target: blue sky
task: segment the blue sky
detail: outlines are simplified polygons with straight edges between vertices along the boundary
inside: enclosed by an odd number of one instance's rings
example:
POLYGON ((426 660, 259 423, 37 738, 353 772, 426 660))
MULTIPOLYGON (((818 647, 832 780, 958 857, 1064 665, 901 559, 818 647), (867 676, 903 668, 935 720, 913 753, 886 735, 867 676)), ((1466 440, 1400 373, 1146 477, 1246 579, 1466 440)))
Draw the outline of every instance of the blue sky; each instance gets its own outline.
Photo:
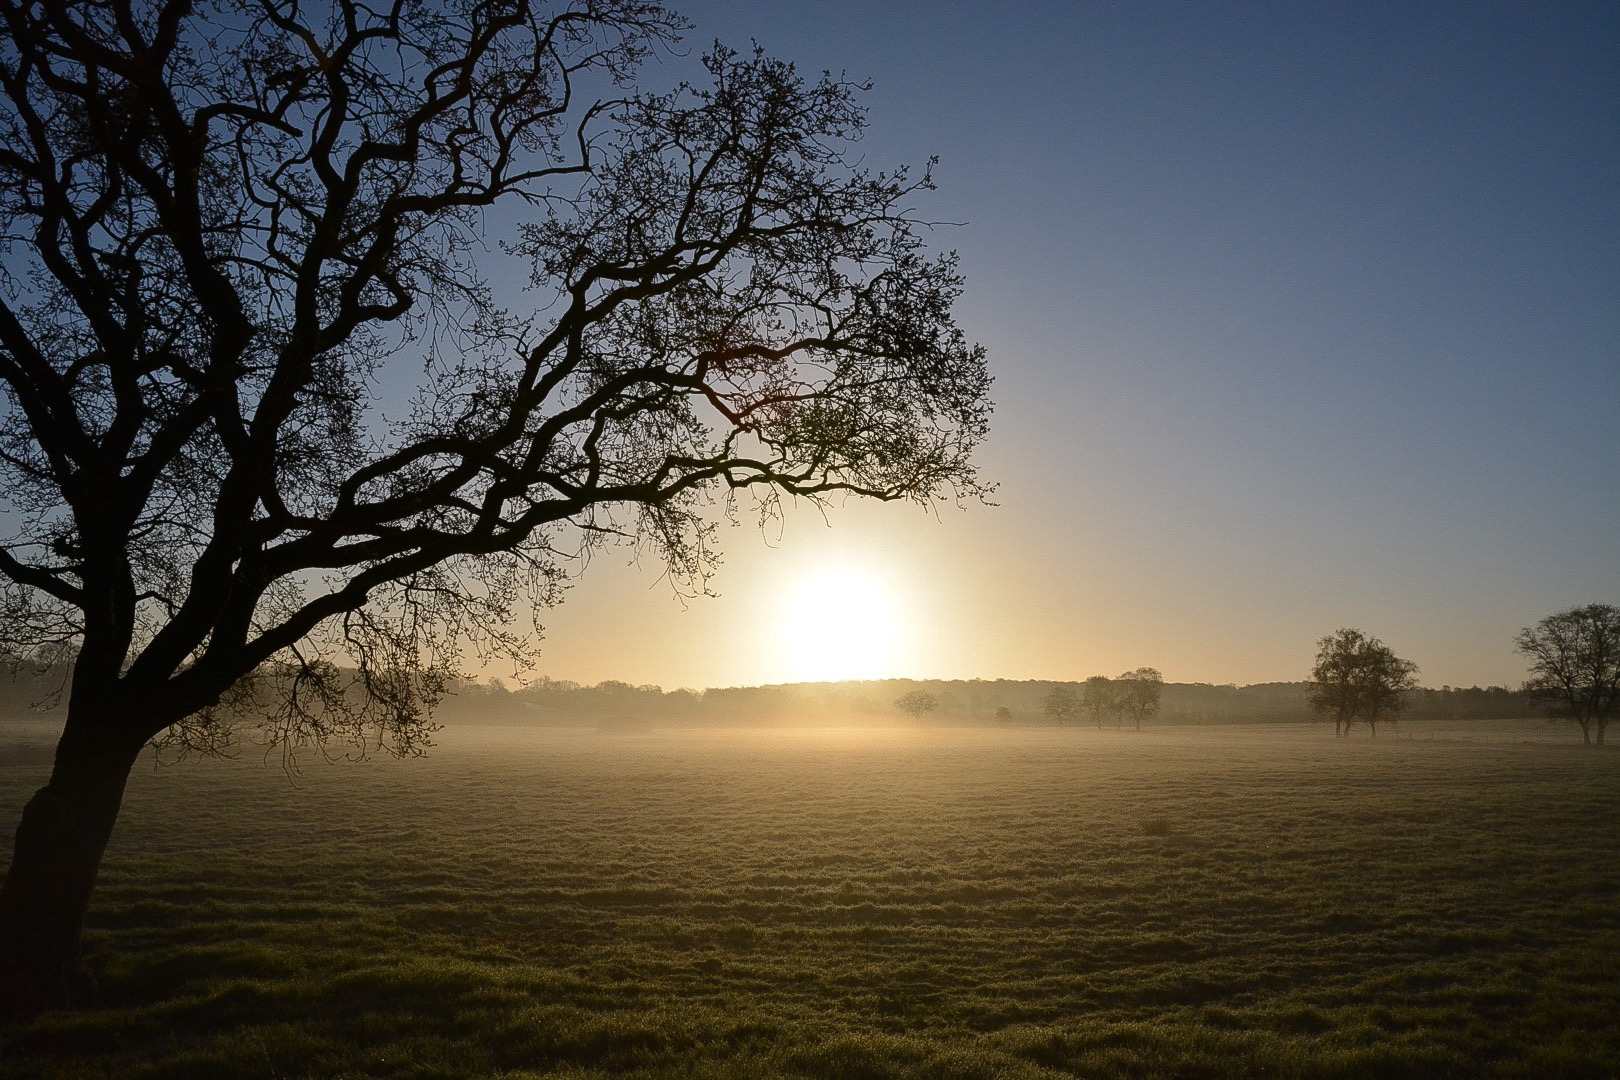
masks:
POLYGON ((983 467, 1001 486, 997 506, 929 515, 901 506, 796 514, 766 543, 749 527, 729 531, 718 599, 679 603, 648 569, 601 557, 548 619, 547 675, 698 686, 776 681, 811 672, 770 653, 789 584, 833 563, 859 565, 900 613, 885 675, 1075 679, 1151 663, 1173 681, 1253 682, 1303 677, 1319 636, 1354 624, 1419 663, 1425 684, 1517 683, 1524 671, 1510 644, 1518 628, 1575 603, 1620 600, 1620 5, 763 2, 708 0, 675 6, 695 22, 694 49, 716 38, 875 81, 866 153, 873 166, 941 157, 927 216, 966 224, 936 232, 937 244, 960 251, 969 285, 958 318, 992 353, 998 415, 983 467))

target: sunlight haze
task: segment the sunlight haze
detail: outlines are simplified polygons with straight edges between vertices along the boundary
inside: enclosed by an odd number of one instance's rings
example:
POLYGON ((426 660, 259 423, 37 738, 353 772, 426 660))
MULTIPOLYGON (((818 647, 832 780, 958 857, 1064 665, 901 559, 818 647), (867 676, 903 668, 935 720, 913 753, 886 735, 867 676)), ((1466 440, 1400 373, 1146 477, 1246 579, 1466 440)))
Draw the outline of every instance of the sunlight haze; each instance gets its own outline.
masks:
POLYGON ((932 242, 960 252, 968 285, 957 312, 965 333, 990 349, 997 410, 982 465, 999 487, 995 507, 833 506, 825 516, 803 506, 763 532, 748 522, 721 530, 726 559, 708 598, 680 599, 652 568, 609 550, 550 613, 539 673, 588 682, 609 678, 700 687, 810 678, 817 665, 791 639, 795 588, 842 563, 886 562, 905 642, 863 650, 864 671, 898 676, 1075 679, 1152 664, 1170 681, 1255 682, 1304 678, 1317 637, 1357 625, 1419 663, 1424 685, 1518 684, 1525 672, 1511 642, 1518 629, 1569 605, 1620 600, 1620 442, 1614 436, 1620 369, 1620 12, 1613 5, 1380 7, 1260 4, 815 4, 707 0, 684 5, 694 52, 716 37, 874 81, 866 161, 875 169, 941 157, 923 215, 943 221, 932 242))
POLYGON ((841 564, 814 568, 791 582, 780 606, 780 641, 777 647, 783 678, 775 681, 820 681, 879 678, 894 670, 905 655, 906 635, 902 616, 894 600, 892 586, 879 574, 841 564))
POLYGON ((1049 1080, 1066 1077, 1620 1077, 1620 437, 1620 0, 1548 4, 1173 0, 434 0, 406 3, 146 1, 0 6, 0 788, 0 1080, 47 1077, 1049 1080))

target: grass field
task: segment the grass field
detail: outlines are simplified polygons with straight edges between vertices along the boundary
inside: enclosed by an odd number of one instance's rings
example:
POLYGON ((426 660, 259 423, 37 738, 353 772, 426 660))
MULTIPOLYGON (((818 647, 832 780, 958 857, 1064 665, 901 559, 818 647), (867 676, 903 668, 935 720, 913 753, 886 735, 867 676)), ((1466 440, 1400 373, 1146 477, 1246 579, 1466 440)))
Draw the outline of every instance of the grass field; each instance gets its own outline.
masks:
MULTIPOLYGON (((1569 1076, 1620 1076, 1620 756, 1538 723, 1409 728, 1398 738, 1336 740, 1324 728, 1161 728, 1148 731, 781 731, 619 735, 517 728, 448 730, 427 760, 306 765, 294 787, 273 757, 137 768, 102 876, 86 942, 105 997, 99 1009, 0 1026, 0 1077, 564 1077, 1569 1076)), ((8 830, 48 767, 50 745, 23 723, 0 728, 0 815, 8 830)))

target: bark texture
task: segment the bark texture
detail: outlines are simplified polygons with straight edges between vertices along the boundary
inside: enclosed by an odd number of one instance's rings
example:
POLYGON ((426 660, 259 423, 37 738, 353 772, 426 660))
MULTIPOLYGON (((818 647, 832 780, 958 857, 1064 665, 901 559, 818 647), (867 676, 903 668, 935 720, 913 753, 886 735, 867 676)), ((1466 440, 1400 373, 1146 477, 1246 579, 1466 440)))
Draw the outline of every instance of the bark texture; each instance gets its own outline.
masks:
POLYGON ((49 782, 28 801, 15 836, 13 860, 0 893, 0 1012, 15 1014, 85 1006, 95 995, 96 983, 83 961, 80 942, 91 895, 138 748, 117 750, 101 747, 82 753, 65 734, 49 782))

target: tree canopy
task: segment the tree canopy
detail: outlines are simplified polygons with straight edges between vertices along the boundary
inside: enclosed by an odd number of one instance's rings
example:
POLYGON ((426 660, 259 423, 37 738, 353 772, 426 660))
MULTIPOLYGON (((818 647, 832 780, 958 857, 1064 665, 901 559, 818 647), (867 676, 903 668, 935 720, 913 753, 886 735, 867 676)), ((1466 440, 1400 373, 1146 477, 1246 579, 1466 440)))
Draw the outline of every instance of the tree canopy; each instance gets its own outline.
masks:
POLYGON ((1309 706, 1319 715, 1333 717, 1336 735, 1347 735, 1355 721, 1365 722, 1374 736, 1378 720, 1397 714, 1404 706, 1404 693, 1416 686, 1417 664, 1399 657, 1378 639, 1352 628, 1345 628, 1320 639, 1307 691, 1309 706))
POLYGON ((1078 718, 1082 714, 1083 704, 1080 692, 1073 686, 1067 683, 1054 685, 1042 699, 1042 711, 1056 722, 1059 727, 1065 726, 1070 720, 1078 718))
POLYGON ((919 720, 937 709, 939 705, 938 697, 929 692, 921 689, 909 691, 895 700, 895 706, 915 720, 919 720))
POLYGON ((1094 675, 1086 679, 1083 690, 1082 705, 1084 711, 1090 714, 1097 728, 1101 729, 1104 717, 1117 711, 1119 706, 1119 698, 1112 681, 1107 676, 1094 675))
POLYGON ((1149 667, 1144 667, 1123 673, 1111 682, 1118 708, 1132 719, 1136 729, 1140 730, 1142 721, 1158 712, 1163 686, 1163 678, 1159 670, 1149 667))
POLYGON ((19 943, 40 938, 38 881, 62 873, 90 885, 134 755, 155 736, 206 749, 219 739, 217 706, 234 696, 268 709, 270 736, 294 743, 346 735, 407 753, 421 746, 424 709, 469 648, 525 664, 537 639, 512 620, 558 601, 564 581, 594 546, 617 537, 661 556, 675 580, 699 590, 713 563, 717 514, 773 511, 776 498, 969 499, 983 492, 970 458, 989 422, 987 358, 951 321, 961 282, 954 256, 929 254, 916 205, 931 175, 869 168, 854 148, 867 124, 862 84, 714 45, 698 78, 663 89, 638 87, 645 61, 678 41, 682 19, 643 0, 390 4, 151 0, 127 5, 7 5, 0 14, 0 184, 0 505, 12 527, 0 546, 4 647, 71 642, 77 649, 57 770, 28 813, 0 906, 0 956, 50 985, 7 992, 10 1000, 75 994, 19 943), (27 838, 27 824, 50 819, 83 835, 27 838))
POLYGON ((1523 629, 1515 639, 1516 649, 1530 660, 1531 676, 1524 689, 1555 704, 1581 727, 1584 742, 1603 745, 1606 728, 1620 698, 1620 609, 1607 604, 1593 604, 1560 612, 1542 619, 1533 627, 1523 629))

